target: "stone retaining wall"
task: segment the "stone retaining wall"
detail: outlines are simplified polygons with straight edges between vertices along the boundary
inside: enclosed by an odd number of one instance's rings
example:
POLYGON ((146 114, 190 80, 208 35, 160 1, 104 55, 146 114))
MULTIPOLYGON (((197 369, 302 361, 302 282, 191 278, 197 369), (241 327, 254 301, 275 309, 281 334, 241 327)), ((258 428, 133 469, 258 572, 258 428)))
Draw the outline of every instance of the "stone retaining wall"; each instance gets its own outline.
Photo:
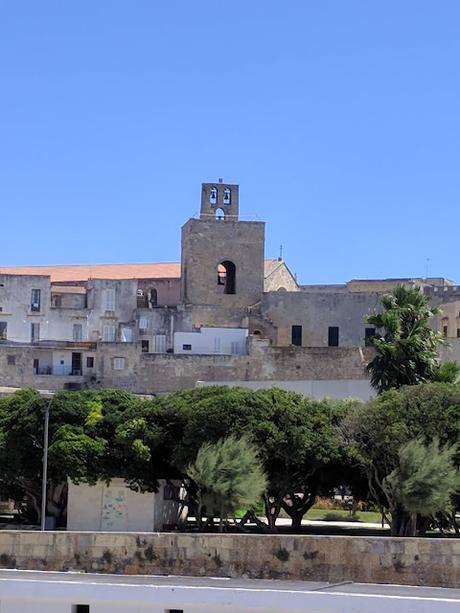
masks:
POLYGON ((460 539, 424 539, 412 538, 311 536, 160 533, 119 533, 0 531, 0 567, 43 570, 76 570, 132 574, 169 574, 195 576, 222 576, 279 579, 293 579, 335 582, 348 581, 460 587, 460 539))

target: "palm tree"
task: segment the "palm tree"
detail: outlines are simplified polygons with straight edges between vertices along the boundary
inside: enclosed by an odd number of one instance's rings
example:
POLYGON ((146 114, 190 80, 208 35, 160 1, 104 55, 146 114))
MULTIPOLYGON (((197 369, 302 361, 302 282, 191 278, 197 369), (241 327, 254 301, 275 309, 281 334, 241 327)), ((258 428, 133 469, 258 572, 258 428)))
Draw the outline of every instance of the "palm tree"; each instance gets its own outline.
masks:
POLYGON ((433 317, 440 314, 440 309, 431 306, 420 288, 413 287, 397 286, 391 294, 383 296, 381 300, 382 312, 369 315, 366 321, 373 325, 380 331, 371 341, 377 354, 367 367, 373 387, 380 393, 388 389, 434 380, 439 367, 438 346, 445 342, 442 336, 432 328, 431 321, 433 317))

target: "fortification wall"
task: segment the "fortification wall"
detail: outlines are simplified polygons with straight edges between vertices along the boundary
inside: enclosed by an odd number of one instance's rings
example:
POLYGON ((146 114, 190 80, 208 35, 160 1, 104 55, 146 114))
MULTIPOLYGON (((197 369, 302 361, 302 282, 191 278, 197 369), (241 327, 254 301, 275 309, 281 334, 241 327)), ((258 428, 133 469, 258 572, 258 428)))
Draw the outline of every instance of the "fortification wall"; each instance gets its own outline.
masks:
POLYGON ((0 567, 42 570, 76 570, 131 574, 167 574, 189 576, 221 576, 337 582, 345 581, 457 587, 460 583, 460 539, 437 539, 370 537, 308 536, 227 534, 52 532, 1 531, 0 536, 0 567))

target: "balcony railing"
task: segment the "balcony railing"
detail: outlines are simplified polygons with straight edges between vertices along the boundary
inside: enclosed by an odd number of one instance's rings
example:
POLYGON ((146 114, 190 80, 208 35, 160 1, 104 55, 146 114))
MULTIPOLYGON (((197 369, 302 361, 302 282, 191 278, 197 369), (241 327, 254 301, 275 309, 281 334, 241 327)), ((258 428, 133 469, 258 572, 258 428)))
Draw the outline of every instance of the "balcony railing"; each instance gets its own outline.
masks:
POLYGON ((57 368, 55 369, 51 366, 47 366, 43 367, 39 367, 34 369, 34 374, 38 375, 61 376, 65 377, 72 376, 82 376, 82 371, 79 369, 74 369, 64 370, 57 368))

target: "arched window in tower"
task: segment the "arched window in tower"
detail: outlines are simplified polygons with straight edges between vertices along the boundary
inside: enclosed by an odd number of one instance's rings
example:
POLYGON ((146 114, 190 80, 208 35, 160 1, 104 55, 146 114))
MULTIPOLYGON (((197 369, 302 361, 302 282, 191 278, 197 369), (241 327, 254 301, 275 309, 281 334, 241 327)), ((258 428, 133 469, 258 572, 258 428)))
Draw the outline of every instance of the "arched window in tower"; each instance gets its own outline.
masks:
POLYGON ((228 205, 232 204, 231 203, 231 191, 229 188, 225 188, 223 194, 223 204, 228 205))
POLYGON ((234 263, 228 260, 225 260, 218 265, 217 270, 217 283, 219 286, 223 286, 223 294, 236 294, 236 268, 234 263))
POLYGON ((209 201, 211 205, 213 205, 217 204, 217 200, 218 194, 217 188, 213 186, 212 188, 211 186, 210 192, 209 201))
POLYGON ((223 209, 222 208, 218 208, 215 212, 215 219, 219 221, 224 220, 225 216, 225 213, 223 209))
POLYGON ((153 288, 149 290, 148 295, 149 308, 152 308, 157 306, 157 299, 158 301, 157 294, 157 289, 153 288))

